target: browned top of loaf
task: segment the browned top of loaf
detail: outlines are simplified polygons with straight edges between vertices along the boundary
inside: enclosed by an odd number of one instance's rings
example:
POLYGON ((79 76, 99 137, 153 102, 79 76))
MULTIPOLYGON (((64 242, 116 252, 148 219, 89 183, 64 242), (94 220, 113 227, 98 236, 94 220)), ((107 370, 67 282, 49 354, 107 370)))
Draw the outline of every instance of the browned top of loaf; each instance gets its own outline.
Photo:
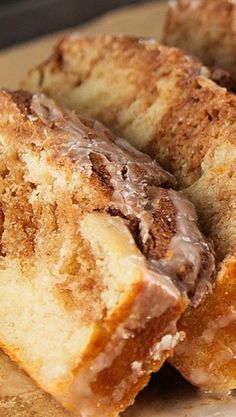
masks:
POLYGON ((0 132, 9 136, 17 148, 19 155, 23 154, 27 150, 46 153, 47 163, 60 172, 64 173, 69 184, 75 174, 79 173, 82 183, 77 181, 74 198, 80 199, 80 205, 84 214, 94 211, 106 211, 112 215, 119 216, 124 220, 131 231, 138 246, 152 265, 159 260, 170 257, 169 251, 173 236, 178 235, 181 239, 186 237, 179 229, 177 218, 183 216, 187 224, 187 235, 189 239, 191 253, 197 249, 200 262, 194 276, 193 267, 189 262, 187 254, 181 263, 181 270, 176 269, 172 278, 179 286, 191 296, 195 293, 196 287, 201 298, 213 269, 213 263, 211 247, 198 230, 194 211, 184 199, 176 193, 167 189, 171 185, 175 184, 174 178, 166 172, 149 157, 135 150, 125 141, 114 136, 110 131, 97 121, 78 116, 55 105, 53 101, 48 99, 42 94, 32 96, 24 92, 11 93, 6 91, 0 91, 0 132), (78 196, 83 183, 89 185, 90 195, 78 196), (180 199, 182 206, 180 211, 175 202, 176 198, 180 199))

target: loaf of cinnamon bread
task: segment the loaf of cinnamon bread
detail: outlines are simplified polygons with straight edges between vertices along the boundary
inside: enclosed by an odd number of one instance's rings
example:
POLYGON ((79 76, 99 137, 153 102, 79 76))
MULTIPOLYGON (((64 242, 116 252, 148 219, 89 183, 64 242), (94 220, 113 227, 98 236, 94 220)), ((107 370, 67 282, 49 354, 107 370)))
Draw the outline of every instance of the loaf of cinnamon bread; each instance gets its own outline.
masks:
POLYGON ((211 287, 214 269, 214 259, 211 245, 202 235, 197 226, 194 208, 183 196, 172 189, 175 179, 149 157, 137 151, 124 140, 114 135, 100 123, 62 109, 42 94, 32 96, 28 93, 0 91, 0 170, 1 200, 0 307, 0 345, 44 390, 50 393, 66 407, 83 417, 115 416, 132 402, 138 392, 147 382, 152 371, 157 371, 165 359, 171 355, 176 344, 183 334, 177 332, 176 323, 190 301, 194 305, 199 303, 211 287))
POLYGON ((205 64, 224 69, 230 72, 236 80, 236 2, 232 0, 170 0, 169 7, 164 31, 163 40, 164 44, 171 46, 177 46, 196 56, 202 60, 205 64))
POLYGON ((236 340, 235 311, 236 289, 235 273, 236 265, 236 113, 236 97, 217 85, 212 79, 212 73, 198 61, 177 49, 160 46, 154 40, 112 36, 84 37, 73 33, 61 40, 48 60, 30 72, 25 84, 31 91, 43 91, 58 101, 73 109, 97 118, 114 129, 136 147, 149 154, 176 176, 179 186, 196 205, 202 227, 206 234, 214 241, 217 257, 218 276, 215 291, 201 307, 187 310, 178 327, 186 332, 186 340, 177 347, 173 362, 187 379, 206 390, 226 392, 236 387, 236 365, 233 345, 236 340))

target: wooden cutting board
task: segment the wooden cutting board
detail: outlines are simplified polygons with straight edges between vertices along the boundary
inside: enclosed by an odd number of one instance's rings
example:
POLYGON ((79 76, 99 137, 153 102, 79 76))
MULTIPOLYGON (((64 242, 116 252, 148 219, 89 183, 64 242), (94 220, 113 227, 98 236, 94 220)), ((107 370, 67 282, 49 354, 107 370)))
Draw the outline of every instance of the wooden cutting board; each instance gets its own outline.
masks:
MULTIPOLYGON (((168 369, 166 373, 159 373, 148 387, 140 395, 133 406, 124 413, 122 417, 236 417, 236 400, 232 399, 218 400, 210 399, 200 395, 194 388, 182 381, 178 375, 170 375, 168 369)), ((69 413, 65 411, 49 396, 42 391, 0 351, 0 417, 70 417, 69 413)), ((106 15, 78 28, 81 33, 95 34, 100 33, 122 33, 156 38, 160 41, 166 12, 166 2, 156 1, 142 5, 126 7, 106 15)), ((0 87, 12 89, 17 89, 21 80, 25 77, 27 70, 43 60, 48 56, 55 42, 63 34, 59 33, 0 52, 0 87)))

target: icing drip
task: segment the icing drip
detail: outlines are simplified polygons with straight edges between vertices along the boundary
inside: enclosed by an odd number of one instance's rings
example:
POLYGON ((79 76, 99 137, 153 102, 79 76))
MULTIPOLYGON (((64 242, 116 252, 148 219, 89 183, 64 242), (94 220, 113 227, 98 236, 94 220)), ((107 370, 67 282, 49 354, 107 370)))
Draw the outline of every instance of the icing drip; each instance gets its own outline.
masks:
MULTIPOLYGON (((171 190, 163 190, 163 186, 175 186, 174 177, 165 171, 148 156, 138 151, 123 139, 117 138, 99 122, 76 115, 70 112, 60 110, 53 102, 42 95, 34 95, 31 104, 31 109, 44 124, 46 130, 52 127, 57 141, 56 150, 56 158, 69 158, 75 163, 79 170, 90 176, 94 174, 94 157, 98 164, 100 173, 105 174, 111 190, 110 209, 114 209, 127 218, 135 218, 139 220, 140 236, 144 247, 147 243, 154 220, 154 216, 158 211, 158 203, 163 197, 172 203, 175 210, 175 220, 169 219, 175 223, 173 228, 175 232, 171 238, 168 250, 164 258, 158 259, 149 258, 143 273, 142 282, 143 286, 134 303, 133 308, 126 319, 115 329, 109 341, 100 352, 75 375, 63 401, 78 406, 82 417, 88 417, 93 415, 104 417, 103 400, 105 405, 109 404, 109 397, 98 398, 92 389, 93 384, 104 370, 110 368, 114 362, 121 354, 128 341, 134 337, 137 330, 145 328, 150 320, 160 317, 171 307, 178 303, 181 297, 179 288, 183 294, 194 294, 197 286, 197 298, 192 299, 196 304, 206 291, 205 280, 211 276, 214 270, 214 265, 211 245, 199 232, 196 222, 196 216, 193 206, 183 198, 181 194, 171 190), (204 254, 205 260, 204 266, 202 260, 204 254)), ((184 335, 177 333, 175 320, 167 325, 162 335, 152 346, 148 346, 150 361, 161 361, 166 353, 170 351, 184 335)), ((146 373, 144 364, 137 358, 132 364, 129 373, 114 387, 110 401, 120 403, 128 390, 146 373)))
MULTIPOLYGON (((147 242, 153 222, 153 216, 157 210, 158 202, 163 196, 163 186, 169 185, 175 185, 175 179, 148 156, 135 149, 126 141, 113 135, 106 127, 99 122, 76 115, 65 110, 60 110, 53 102, 42 94, 32 96, 31 109, 46 126, 53 127, 57 134, 59 151, 56 156, 60 158, 68 156, 76 163, 80 170, 84 171, 89 175, 93 175, 93 159, 94 155, 99 158, 100 169, 109 175, 109 184, 112 188, 112 195, 109 208, 120 211, 124 217, 136 217, 139 221, 140 234, 143 246, 147 242)), ((197 227, 195 210, 191 203, 184 199, 182 195, 172 190, 167 190, 165 198, 171 200, 176 211, 176 232, 172 237, 167 255, 160 259, 148 259, 150 271, 158 280, 160 276, 172 279, 182 291, 192 297, 196 289, 193 299, 194 306, 198 304, 210 287, 209 278, 214 270, 214 260, 212 246, 202 235, 197 227), (202 260, 204 254, 204 268, 202 260)))
POLYGON ((209 281, 209 271, 214 271, 214 261, 213 248, 210 242, 204 239, 200 231, 196 225, 197 223, 197 217, 194 207, 181 193, 177 193, 172 190, 169 190, 169 195, 177 211, 176 219, 177 227, 177 232, 173 237, 170 244, 169 251, 173 254, 168 264, 172 269, 172 277, 175 271, 181 273, 182 264, 183 265, 187 263, 191 268, 186 275, 184 282, 184 286, 188 292, 194 292, 196 277, 199 277, 198 284, 192 301, 195 307, 200 303, 203 295, 211 290, 211 285, 209 281), (202 267, 202 260, 205 252, 209 255, 205 258, 205 264, 203 269, 202 267))
MULTIPOLYGON (((135 337, 135 331, 146 327, 147 323, 151 320, 161 316, 170 307, 179 299, 179 293, 175 286, 168 280, 163 279, 157 283, 148 273, 143 276, 143 288, 137 296, 136 301, 131 312, 126 320, 118 326, 104 350, 97 355, 93 360, 90 365, 80 371, 74 379, 66 400, 69 396, 71 404, 78 404, 82 417, 90 417, 96 415, 97 417, 104 416, 103 404, 109 403, 109 398, 105 396, 99 399, 99 403, 91 387, 93 383, 101 372, 110 367, 117 357, 121 355, 123 349, 128 339, 135 337), (152 303, 153 299, 158 299, 159 303, 152 303)), ((176 328, 176 322, 174 321, 169 323, 166 331, 168 334, 163 336, 160 341, 153 346, 150 346, 149 355, 150 359, 156 361, 160 361, 164 352, 174 348, 179 339, 183 337, 182 332, 177 333, 176 328)), ((149 373, 143 367, 143 363, 139 361, 134 361, 131 365, 130 373, 114 388, 112 395, 113 401, 119 403, 132 386, 144 375, 149 373)))
POLYGON ((158 342, 150 349, 150 353, 153 358, 155 361, 160 360, 161 360, 161 356, 163 352, 168 351, 172 349, 176 346, 179 341, 183 341, 185 336, 186 335, 182 332, 178 332, 174 337, 172 334, 167 334, 162 338, 160 342, 158 342))

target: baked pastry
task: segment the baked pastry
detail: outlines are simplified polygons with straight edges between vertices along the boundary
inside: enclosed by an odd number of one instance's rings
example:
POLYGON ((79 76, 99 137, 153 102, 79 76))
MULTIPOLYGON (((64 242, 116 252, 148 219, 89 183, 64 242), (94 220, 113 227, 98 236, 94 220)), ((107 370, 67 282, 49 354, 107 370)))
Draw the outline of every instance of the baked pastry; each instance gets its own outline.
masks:
POLYGON ((167 45, 180 47, 200 58, 204 63, 213 66, 217 66, 229 71, 236 78, 236 5, 235 1, 227 0, 173 0, 169 2, 169 8, 164 31, 163 42, 167 45))
POLYGON ((232 345, 235 340, 235 310, 236 288, 235 282, 236 246, 236 148, 235 144, 236 130, 236 97, 214 83, 210 78, 210 72, 197 61, 179 50, 158 45, 155 41, 126 37, 101 36, 97 37, 82 37, 77 34, 65 37, 57 46, 52 56, 37 68, 31 71, 25 85, 32 91, 43 91, 68 107, 95 117, 112 127, 134 145, 152 156, 177 177, 180 188, 196 205, 203 230, 215 243, 218 270, 217 289, 202 306, 190 310, 181 320, 179 327, 186 332, 186 340, 175 350, 176 354, 172 361, 187 379, 204 389, 215 391, 226 392, 236 387, 236 368, 232 345), (205 338, 205 331, 213 326, 214 330, 211 337, 205 338))
POLYGON ((176 323, 190 300, 197 305, 210 288, 214 270, 214 258, 211 246, 199 231, 193 206, 181 194, 167 188, 175 184, 175 179, 147 156, 133 149, 125 140, 116 137, 100 123, 61 109, 42 94, 32 96, 28 93, 0 91, 1 183, 1 236, 0 305, 0 343, 5 352, 29 373, 38 384, 57 399, 67 408, 86 417, 115 416, 133 401, 136 394, 148 382, 151 371, 156 371, 172 352, 175 345, 182 336, 176 329, 176 323))

